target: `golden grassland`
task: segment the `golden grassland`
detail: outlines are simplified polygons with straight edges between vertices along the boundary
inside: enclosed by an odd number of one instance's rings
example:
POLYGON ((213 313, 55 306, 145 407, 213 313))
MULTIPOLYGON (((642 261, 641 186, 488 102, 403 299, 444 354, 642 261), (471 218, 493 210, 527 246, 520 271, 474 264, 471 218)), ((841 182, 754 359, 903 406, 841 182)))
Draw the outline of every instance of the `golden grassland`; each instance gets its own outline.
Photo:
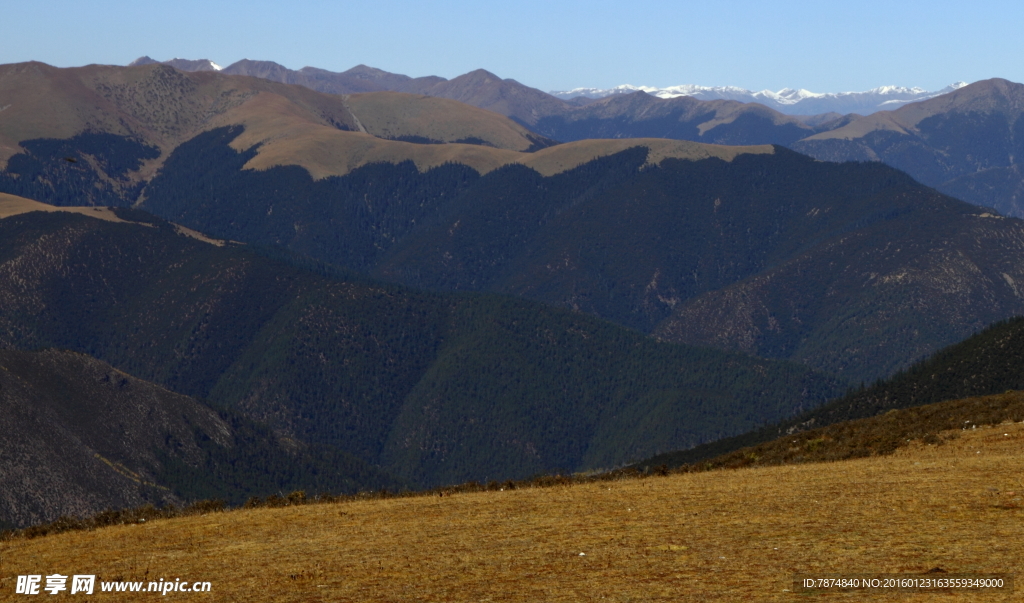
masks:
MULTIPOLYGON (((980 595, 976 593, 934 594, 839 592, 810 594, 792 592, 795 573, 922 573, 937 567, 951 573, 1018 573, 1024 563, 1024 525, 1021 500, 1024 484, 1024 422, 963 431, 939 445, 910 444, 890 456, 835 462, 670 475, 566 486, 234 511, 0 543, 0 600, 14 600, 14 577, 24 574, 98 574, 102 579, 211 581, 211 593, 171 593, 167 597, 221 601, 781 601, 817 599, 852 601, 1007 601, 1024 599, 1018 592, 980 595)), ((136 600, 157 594, 96 594, 103 600, 136 600)), ((71 595, 44 596, 57 602, 71 595)))
POLYGON ((49 212, 60 211, 81 214, 103 220, 115 222, 126 222, 117 217, 115 213, 106 207, 59 207, 43 203, 22 197, 5 193, 0 193, 0 219, 33 211, 40 211, 49 212))
MULTIPOLYGON (((0 193, 0 219, 34 211, 75 213, 106 221, 127 223, 128 221, 119 218, 112 209, 104 207, 70 206, 54 206, 18 196, 4 193, 0 193)), ((229 241, 212 238, 202 233, 174 223, 174 229, 180 234, 217 246, 225 246, 229 241)), ((142 224, 138 222, 131 222, 135 224, 142 224)))

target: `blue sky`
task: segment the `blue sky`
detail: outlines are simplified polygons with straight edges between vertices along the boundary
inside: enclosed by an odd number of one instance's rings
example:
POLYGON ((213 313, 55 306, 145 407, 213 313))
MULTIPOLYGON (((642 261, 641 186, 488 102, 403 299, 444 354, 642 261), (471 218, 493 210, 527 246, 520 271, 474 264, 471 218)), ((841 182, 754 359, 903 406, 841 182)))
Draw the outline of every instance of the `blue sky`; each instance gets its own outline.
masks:
POLYGON ((995 76, 1024 82, 1024 49, 1020 37, 1024 8, 1022 2, 815 2, 689 1, 573 2, 522 0, 498 3, 457 0, 438 2, 380 1, 376 2, 278 1, 225 2, 184 0, 157 3, 113 0, 32 2, 0 0, 0 63, 36 60, 63 67, 92 63, 125 64, 144 54, 159 60, 174 58, 209 58, 225 66, 242 58, 272 60, 294 69, 309 65, 341 72, 360 63, 411 76, 438 75, 450 78, 480 67, 544 90, 625 84, 663 86, 679 84, 732 85, 753 89, 805 88, 817 92, 860 90, 891 84, 937 89, 958 80, 971 82, 995 76))

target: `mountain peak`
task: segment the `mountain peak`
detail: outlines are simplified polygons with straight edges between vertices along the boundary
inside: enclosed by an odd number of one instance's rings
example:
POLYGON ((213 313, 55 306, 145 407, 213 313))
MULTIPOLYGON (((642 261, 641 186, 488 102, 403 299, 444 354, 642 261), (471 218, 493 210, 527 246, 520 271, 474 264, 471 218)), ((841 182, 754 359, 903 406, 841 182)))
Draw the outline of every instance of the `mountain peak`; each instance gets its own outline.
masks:
MULTIPOLYGON (((378 81, 395 79, 406 80, 412 79, 407 76, 393 73, 363 64, 360 64, 352 68, 339 74, 341 76, 354 78, 360 80, 367 80, 378 81)), ((307 67, 301 71, 311 70, 315 69, 307 67)))
POLYGON ((464 78, 476 80, 481 79, 488 80, 503 81, 500 77, 495 74, 484 69, 480 68, 466 73, 456 79, 464 78))
POLYGON ((203 71, 220 71, 224 68, 208 59, 201 59, 195 60, 176 58, 166 61, 157 61, 148 56, 143 56, 131 62, 128 66, 136 66, 154 64, 161 64, 168 65, 182 71, 192 72, 203 71))
POLYGON ((138 66, 152 64, 159 62, 148 56, 143 56, 138 58, 127 65, 130 66, 138 66))
POLYGON ((811 115, 833 112, 841 114, 859 113, 864 115, 941 95, 966 86, 963 82, 958 82, 938 91, 928 91, 921 88, 887 85, 860 92, 819 93, 804 89, 786 88, 776 91, 766 89, 757 92, 733 86, 704 86, 688 84, 661 88, 646 86, 622 85, 607 89, 587 88, 577 88, 565 91, 554 91, 549 94, 563 100, 583 96, 593 99, 642 91, 662 99, 690 96, 702 100, 732 100, 748 103, 759 103, 788 115, 811 115))

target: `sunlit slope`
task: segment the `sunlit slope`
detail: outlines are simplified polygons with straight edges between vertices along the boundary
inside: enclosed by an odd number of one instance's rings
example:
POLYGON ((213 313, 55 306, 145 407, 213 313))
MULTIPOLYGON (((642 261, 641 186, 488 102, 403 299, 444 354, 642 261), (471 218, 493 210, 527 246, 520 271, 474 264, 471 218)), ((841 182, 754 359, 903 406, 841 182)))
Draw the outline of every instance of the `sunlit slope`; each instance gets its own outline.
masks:
POLYGON ((258 78, 225 75, 212 72, 183 72, 160 64, 126 67, 92 65, 80 68, 62 69, 36 62, 0 66, 0 107, 5 107, 0 122, 0 135, 7 160, 19 141, 38 138, 68 138, 86 131, 135 136, 166 151, 187 136, 215 127, 242 124, 249 126, 254 140, 264 140, 282 124, 295 126, 303 123, 347 131, 364 131, 383 138, 408 136, 445 142, 468 138, 496 148, 527 150, 539 138, 503 116, 453 101, 386 92, 350 97, 319 93, 300 86, 281 84, 258 78))
MULTIPOLYGON (((63 69, 35 62, 0 65, 0 163, 16 178, 60 180, 71 173, 93 170, 103 179, 118 181, 117 194, 132 202, 141 193, 128 185, 150 179, 177 145, 205 131, 226 126, 244 126, 244 133, 231 143, 238 152, 258 147, 258 153, 245 167, 260 170, 279 165, 297 165, 307 169, 314 178, 343 174, 368 163, 413 161, 422 171, 449 162, 464 164, 482 173, 509 163, 525 163, 546 174, 566 170, 588 160, 639 145, 656 146, 654 157, 734 156, 737 151, 712 148, 697 151, 692 143, 635 140, 594 142, 534 157, 527 152, 550 146, 554 142, 533 134, 507 117, 452 100, 392 92, 379 92, 347 96, 321 93, 296 85, 282 84, 263 79, 210 72, 183 72, 161 64, 122 67, 97 65, 63 69), (100 144, 87 137, 106 134, 131 143, 111 158, 109 139, 100 144), (55 150, 55 140, 75 140, 55 150), (7 165, 13 156, 23 157, 7 165)), ((767 145, 740 152, 772 152, 767 145)))
POLYGON ((530 151, 554 144, 554 142, 540 137, 513 121, 495 113, 453 100, 392 92, 374 92, 346 96, 346 106, 357 116, 359 123, 366 132, 381 138, 435 144, 441 143, 462 142, 518 151, 530 151))
MULTIPOLYGON (((207 601, 414 601, 589 601, 793 601, 793 574, 922 573, 938 568, 946 573, 1022 573, 1024 530, 1021 515, 1024 425, 1017 423, 967 431, 938 447, 913 443, 891 456, 832 463, 712 472, 570 486, 233 512, 1 543, 4 565, 0 593, 13 599, 14 577, 23 574, 97 574, 101 580, 199 580, 212 582, 207 601)), ((935 594, 855 592, 830 594, 827 600, 872 601, 934 600, 935 594)), ((976 601, 982 597, 977 593, 942 594, 942 601, 976 601)), ((1013 601, 1017 595, 985 594, 985 601, 1013 601)), ((139 595, 107 595, 106 600, 136 600, 139 595)))
POLYGON ((46 212, 61 211, 81 214, 108 221, 119 222, 123 221, 112 211, 108 208, 98 207, 58 207, 18 196, 4 193, 0 193, 0 219, 34 211, 41 211, 46 212))

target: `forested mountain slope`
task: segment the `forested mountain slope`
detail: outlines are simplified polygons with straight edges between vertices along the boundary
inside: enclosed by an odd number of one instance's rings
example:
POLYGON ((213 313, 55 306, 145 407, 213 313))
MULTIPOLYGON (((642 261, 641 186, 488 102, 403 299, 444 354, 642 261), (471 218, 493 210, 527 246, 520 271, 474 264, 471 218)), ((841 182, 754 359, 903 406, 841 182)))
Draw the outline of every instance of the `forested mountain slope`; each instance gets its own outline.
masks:
POLYGON ((216 246, 182 234, 173 226, 139 212, 118 209, 118 216, 148 224, 116 223, 68 213, 25 213, 0 220, 0 347, 28 349, 54 345, 87 353, 172 390, 230 407, 272 426, 278 433, 310 444, 333 446, 419 485, 528 476, 537 473, 611 466, 660 451, 691 445, 739 432, 820 404, 840 390, 837 382, 798 365, 654 341, 642 335, 586 315, 510 298, 476 294, 429 294, 368 281, 327 278, 255 254, 237 245, 216 246))
POLYGON ((337 492, 399 487, 402 483, 352 456, 276 437, 270 430, 234 413, 214 410, 200 402, 129 375, 84 354, 53 349, 37 352, 0 350, 0 476, 0 525, 22 526, 55 520, 58 516, 86 516, 112 509, 145 505, 180 505, 197 500, 219 498, 236 506, 250 497, 297 490, 337 492))
MULTIPOLYGON (((971 427, 995 417, 1005 407, 1018 414, 1021 403, 1020 390, 1024 390, 1024 317, 1015 318, 998 322, 962 341, 947 347, 907 369, 867 387, 860 387, 827 404, 774 425, 690 449, 661 455, 643 462, 648 466, 666 464, 672 466, 693 463, 773 440, 782 436, 885 414, 894 421, 894 426, 907 433, 971 427), (887 414, 897 410, 922 407, 912 413, 887 414), (996 395, 1006 393, 1005 399, 996 395)), ((860 444, 843 445, 847 449, 878 447, 883 441, 889 443, 892 437, 860 436, 860 444)))
POLYGON ((1024 278, 1019 259, 1024 243, 1021 221, 1000 218, 921 186, 902 173, 880 164, 821 163, 776 146, 772 153, 752 153, 753 146, 730 158, 721 147, 695 145, 692 160, 660 159, 645 143, 550 176, 516 164, 483 174, 456 163, 421 172, 412 165, 372 164, 341 177, 312 180, 301 168, 242 169, 251 155, 230 148, 238 130, 214 130, 179 147, 147 190, 146 210, 222 238, 276 245, 389 280, 437 290, 478 290, 506 293, 587 312, 671 340, 738 349, 759 355, 794 359, 858 381, 880 378, 995 321, 1024 311, 1024 301, 1015 285, 1024 278), (730 160, 700 157, 701 148, 730 160))

